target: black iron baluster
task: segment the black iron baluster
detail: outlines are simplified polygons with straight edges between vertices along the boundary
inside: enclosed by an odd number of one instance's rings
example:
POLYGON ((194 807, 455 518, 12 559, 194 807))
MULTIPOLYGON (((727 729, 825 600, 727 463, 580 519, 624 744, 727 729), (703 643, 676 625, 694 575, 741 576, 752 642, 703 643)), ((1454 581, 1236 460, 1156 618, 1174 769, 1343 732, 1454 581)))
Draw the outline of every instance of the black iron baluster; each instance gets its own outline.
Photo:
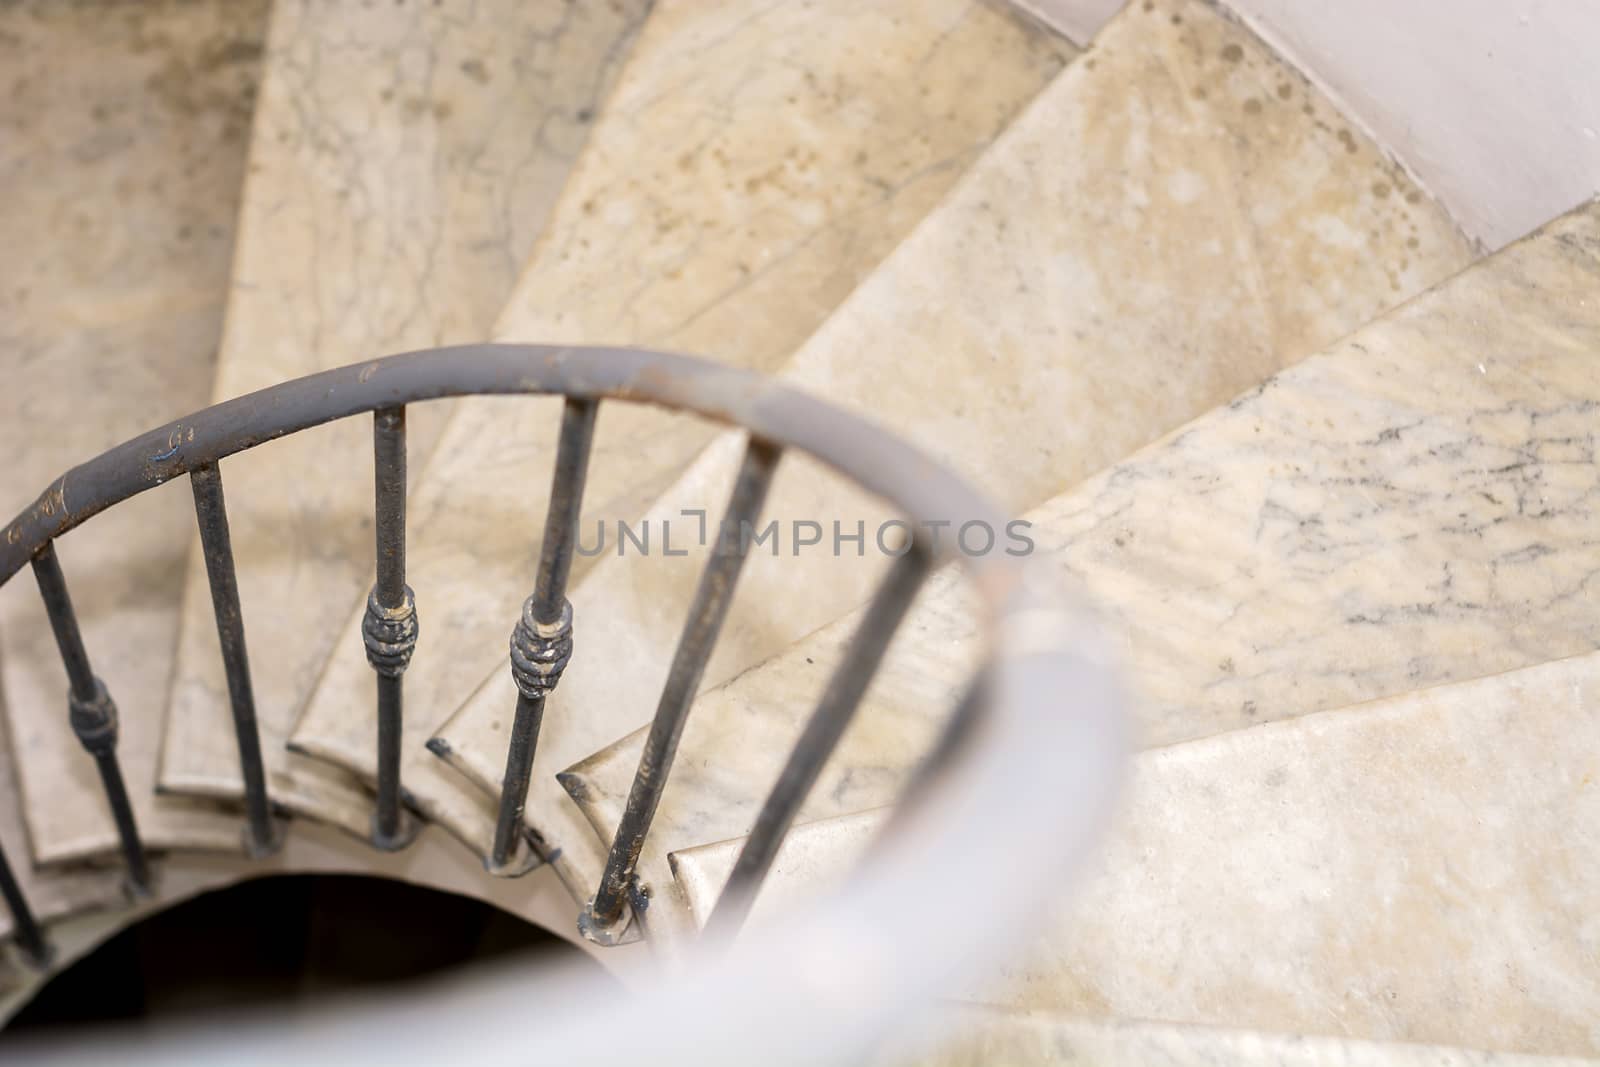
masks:
POLYGON ((601 943, 614 942, 621 932, 625 899, 645 838, 662 795, 681 734, 707 662, 727 612, 749 545, 748 533, 758 517, 782 450, 775 444, 752 438, 748 443, 712 553, 701 576, 658 705, 596 895, 580 918, 580 927, 588 937, 601 943))
POLYGON ((401 807, 400 774, 403 698, 403 675, 412 657, 418 637, 418 622, 413 592, 405 583, 406 456, 405 407, 394 407, 374 410, 376 581, 370 593, 362 626, 366 655, 377 676, 377 796, 372 831, 373 842, 379 848, 392 851, 405 847, 415 836, 419 825, 401 807))
POLYGON ((48 541, 32 559, 33 570, 69 680, 69 721, 78 740, 95 759, 117 830, 128 874, 128 887, 135 895, 147 895, 150 889, 148 863, 115 751, 118 726, 117 709, 103 682, 93 673, 53 543, 48 541))
POLYGON ((248 854, 258 858, 276 851, 281 843, 271 812, 264 771, 238 586, 220 469, 215 463, 195 467, 190 477, 219 640, 227 680, 244 785, 247 820, 245 842, 248 854))
POLYGON ((960 751, 971 743, 989 702, 989 676, 987 668, 981 668, 969 682, 957 703, 956 708, 928 754, 916 765, 877 833, 878 838, 884 839, 899 831, 903 820, 920 805, 921 801, 934 787, 935 781, 953 762, 960 751))
POLYGON ((29 962, 40 969, 46 967, 53 955, 11 869, 3 848, 0 848, 0 894, 4 899, 13 920, 13 938, 29 962))
POLYGON ((931 557, 919 540, 897 559, 873 599, 833 675, 762 808, 707 922, 707 935, 717 937, 732 936, 742 924, 788 830, 821 771, 853 717, 893 637, 929 571, 931 557))
POLYGON ((512 876, 526 872, 537 859, 531 852, 520 861, 514 859, 518 844, 523 839, 522 821, 546 695, 556 686, 572 652, 572 608, 566 596, 599 401, 568 396, 564 408, 534 592, 526 600, 510 641, 512 671, 519 693, 508 749, 494 841, 487 868, 497 875, 512 876))

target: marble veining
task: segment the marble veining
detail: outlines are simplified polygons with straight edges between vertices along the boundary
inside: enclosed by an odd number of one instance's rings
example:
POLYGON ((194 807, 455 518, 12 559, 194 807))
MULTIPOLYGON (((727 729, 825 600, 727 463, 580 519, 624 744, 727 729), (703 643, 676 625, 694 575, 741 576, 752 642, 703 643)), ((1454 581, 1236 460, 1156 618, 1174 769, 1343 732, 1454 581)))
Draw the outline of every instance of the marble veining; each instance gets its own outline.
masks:
MULTIPOLYGON (((942 196, 972 160, 1075 51, 1003 6, 968 0, 836 0, 804 5, 663 0, 652 13, 495 331, 497 339, 579 343, 633 343, 689 351, 727 364, 766 370, 780 364, 942 196)), ((506 638, 532 582, 559 416, 556 401, 479 397, 461 403, 413 495, 407 579, 417 592, 425 632, 406 675, 407 749, 401 778, 415 805, 478 848, 488 848, 493 812, 485 797, 421 746, 487 672, 506 669, 506 638)), ((612 404, 600 416, 586 495, 585 544, 595 542, 594 524, 633 521, 714 434, 708 426, 647 408, 612 404)), ((362 604, 352 597, 325 670, 290 744, 370 780, 374 774, 375 684, 357 633, 362 604)), ((577 558, 578 576, 595 559, 577 558)))
MULTIPOLYGON (((1600 349, 1600 206, 1590 204, 1027 515, 1037 546, 1094 605, 1124 647, 1142 742, 1159 745, 1585 652, 1600 645, 1600 624, 1587 604, 1600 566, 1600 485, 1593 418, 1600 396, 1594 361, 1600 349)), ((685 730, 674 780, 657 813, 657 842, 645 856, 744 833, 859 618, 848 616, 700 699, 685 730)), ((803 816, 812 820, 889 803, 956 700, 979 653, 966 587, 949 572, 931 581, 888 655, 857 719, 813 792, 803 816)), ((595 827, 610 830, 619 815, 644 738, 639 732, 571 769, 568 779, 595 827)))
MULTIPOLYGON (((592 118, 647 7, 646 0, 598 4, 493 0, 469 5, 393 4, 281 0, 274 5, 213 399, 223 399, 322 369, 408 349, 480 339, 488 332, 585 139, 592 118)), ((367 835, 371 807, 366 789, 346 772, 286 751, 284 744, 323 666, 350 601, 371 586, 373 569, 371 425, 362 417, 317 428, 230 459, 222 464, 270 793, 281 807, 367 835)), ((159 780, 170 791, 233 798, 243 789, 203 561, 197 549, 189 556, 178 657, 159 780)), ((429 454, 445 417, 443 405, 415 405, 408 413, 408 451, 413 474, 429 454)), ((424 634, 429 625, 427 591, 419 591, 424 634)))
MULTIPOLYGON (((1001 981, 968 991, 973 999, 1088 1017, 1128 1017, 1562 1055, 1600 1053, 1600 931, 1592 905, 1600 891, 1600 652, 1501 674, 1147 751, 1137 757, 1124 808, 1084 883, 1064 894, 1059 915, 1001 981)), ((873 830, 871 812, 800 826, 787 843, 752 923, 802 895, 819 872, 824 883, 873 830)), ((679 852, 674 858, 696 915, 704 915, 740 844, 736 841, 679 852)))
MULTIPOLYGON (((1337 338, 1467 263, 1471 253, 1447 220, 1295 74, 1246 31, 1198 2, 1133 5, 1021 115, 940 206, 795 355, 786 380, 872 417, 979 484, 1018 514, 1337 338)), ((546 713, 529 812, 530 824, 559 844, 571 883, 586 895, 594 885, 604 847, 559 789, 553 775, 649 719, 705 552, 682 557, 606 558, 576 592, 577 652, 546 713)), ((715 686, 859 605, 881 567, 878 553, 793 553, 786 541, 779 556, 752 557, 704 684, 715 686)), ((458 767, 492 792, 501 772, 513 684, 500 669, 437 735, 458 767)), ((875 528, 884 510, 798 456, 789 456, 780 470, 765 512, 786 524, 802 518, 875 528)), ((723 436, 653 507, 656 527, 690 507, 719 514, 741 443, 723 436)))
MULTIPOLYGON (((8 378, 0 421, 0 511, 13 515, 62 472, 131 436, 205 405, 226 290, 225 284, 266 17, 265 2, 14 4, 0 8, 0 246, 9 253, 5 284, 0 290, 0 347, 8 378)), ((195 522, 187 488, 177 484, 136 497, 59 540, 58 551, 94 669, 104 679, 120 710, 119 759, 143 837, 151 846, 237 850, 240 820, 207 802, 154 795, 156 765, 178 621, 178 584, 195 522)), ((53 915, 105 894, 107 879, 93 876, 82 888, 28 871, 30 859, 53 864, 116 850, 117 838, 95 765, 68 727, 67 679, 32 575, 24 569, 0 591, 0 668, 14 776, 9 774, 3 835, 8 855, 41 912, 53 915)))

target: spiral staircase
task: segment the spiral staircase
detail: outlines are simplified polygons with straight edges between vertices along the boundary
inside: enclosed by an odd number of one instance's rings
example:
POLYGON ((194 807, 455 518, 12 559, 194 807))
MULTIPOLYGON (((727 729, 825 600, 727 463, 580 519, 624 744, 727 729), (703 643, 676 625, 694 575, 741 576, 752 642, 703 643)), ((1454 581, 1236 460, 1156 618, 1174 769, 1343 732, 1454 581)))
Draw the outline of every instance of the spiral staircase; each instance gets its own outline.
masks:
MULTIPOLYGON (((434 885, 490 901, 566 936, 640 990, 678 989, 648 1017, 763 1034, 676 984, 708 960, 708 938, 745 946, 768 978, 744 986, 750 1004, 819 982, 844 1001, 892 1000, 866 976, 900 975, 928 943, 993 929, 995 969, 971 961, 938 991, 937 1038, 861 1026, 883 1063, 1517 1064, 1600 1056, 1600 202, 1545 214, 1541 227, 1490 252, 1324 92, 1230 11, 1199 0, 1134 0, 1091 33, 1041 10, 973 0, 25 1, 1 7, 0 236, 14 252, 0 291, 4 362, 0 841, 9 865, 1 975, 9 1015, 52 974, 141 914, 273 870, 355 871, 434 885), (1027 675, 1018 662, 1096 645, 1089 625, 1031 601, 1035 577, 1089 606, 1114 647, 1136 752, 1114 813, 1103 811, 1117 764, 1088 672, 1027 675), (858 880, 856 864, 901 838, 931 842, 923 890, 858 880), (958 803, 940 786, 965 751, 1008 752, 1018 776, 958 803), (826 981, 805 971, 803 946, 903 950, 902 971, 825 957, 826 981), (785 928, 809 903, 851 893, 872 923, 785 928), (726 516, 762 534, 732 549, 716 528, 726 516)), ((530 1062, 561 1047, 523 1034, 530 1062)))

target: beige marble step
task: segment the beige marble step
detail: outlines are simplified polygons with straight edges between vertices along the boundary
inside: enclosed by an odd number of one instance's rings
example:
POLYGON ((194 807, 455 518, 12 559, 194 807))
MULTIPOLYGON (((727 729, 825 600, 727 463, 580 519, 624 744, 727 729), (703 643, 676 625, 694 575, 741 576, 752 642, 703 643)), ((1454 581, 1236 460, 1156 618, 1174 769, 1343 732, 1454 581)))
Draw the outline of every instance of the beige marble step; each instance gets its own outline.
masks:
MULTIPOLYGON (((1600 652, 1144 752, 1137 757, 1123 811, 1085 884, 1063 889, 1063 907, 1027 958, 996 984, 971 991, 976 999, 1089 1016, 1117 1016, 1552 1054, 1600 1054, 1600 932, 1592 904, 1600 895, 1600 652)), ((800 826, 787 842, 751 921, 757 923, 838 876, 850 854, 869 840, 879 820, 866 813, 800 826)), ((673 857, 695 915, 703 920, 741 845, 734 841, 682 851, 673 857)))
POLYGON ((1597 1062, 1589 1057, 1554 1057, 1395 1042, 1378 1042, 1131 1020, 1097 1021, 1044 1012, 1021 1012, 946 1008, 955 1018, 947 1023, 956 1035, 935 1050, 887 1054, 873 1061, 897 1067, 1037 1067, 1081 1064, 1099 1067, 1410 1067, 1571 1067, 1597 1062))
MULTIPOLYGON (((975 481, 1017 514, 1039 504, 1107 464, 1333 340, 1468 262, 1471 253, 1448 221, 1260 42, 1201 3, 1163 3, 1131 7, 1025 111, 927 220, 795 355, 786 380, 869 415, 975 481)), ((671 558, 659 550, 662 522, 673 521, 680 539, 695 528, 684 507, 720 515, 741 443, 731 435, 719 440, 653 507, 657 552, 600 561, 576 591, 576 654, 547 708, 528 806, 529 822, 557 849, 574 892, 592 893, 605 848, 553 776, 650 718, 704 553, 671 558)), ((829 544, 797 555, 786 531, 778 555, 751 558, 704 684, 721 683, 859 604, 882 566, 877 551, 834 557, 829 544)), ((497 789, 514 692, 508 670, 497 668, 436 738, 458 767, 488 790, 497 789)), ((784 459, 765 512, 789 531, 798 520, 875 530, 882 509, 795 455, 784 459)))
MULTIPOLYGON (((1029 514, 1036 551, 1048 554, 1067 582, 1085 591, 1123 645, 1142 743, 1159 745, 1588 651, 1600 645, 1600 622, 1582 594, 1600 570, 1600 478, 1591 413, 1600 402, 1600 300, 1600 204, 1566 217, 1029 514)), ((853 615, 823 629, 697 701, 641 864, 642 879, 664 886, 668 851, 745 834, 858 621, 853 615)), ((800 818, 818 819, 890 803, 948 715, 979 652, 960 578, 943 573, 924 591, 800 818)), ((620 816, 643 743, 642 730, 577 765, 564 777, 597 831, 608 839, 620 816)))
MULTIPOLYGON (((281 0, 274 8, 214 397, 218 400, 362 358, 485 336, 550 208, 620 59, 645 12, 646 0, 577 5, 557 0, 496 0, 464 6, 281 0)), ((269 786, 276 805, 368 834, 368 792, 350 776, 284 751, 284 743, 320 670, 349 602, 373 582, 371 420, 362 418, 322 427, 230 459, 222 465, 269 786)), ((174 792, 232 799, 243 791, 204 565, 196 546, 188 558, 182 624, 159 780, 174 792)), ((430 452, 446 412, 437 404, 410 412, 408 448, 413 472, 430 452)))
MULTIPOLYGON (((20 792, 13 767, 9 739, 0 725, 0 801, 0 841, 13 874, 36 920, 43 924, 80 913, 116 907, 124 901, 122 869, 108 866, 60 865, 49 868, 36 868, 31 861, 28 832, 24 819, 20 792)), ((0 997, 11 986, 26 982, 33 970, 13 953, 0 955, 0 997)), ((14 931, 13 916, 0 900, 0 941, 10 940, 14 931)), ((85 796, 59 798, 68 803, 87 803, 85 796)), ((6 702, 0 693, 0 706, 6 702)))
MULTIPOLYGON (((766 370, 779 365, 941 197, 973 158, 1068 59, 1075 49, 1000 5, 968 0, 827 0, 813 5, 664 0, 655 9, 495 333, 505 340, 634 343, 691 351, 730 364, 766 370)), ((484 398, 463 402, 413 494, 408 570, 425 629, 405 680, 408 745, 401 779, 415 805, 487 851, 493 819, 486 799, 421 746, 487 672, 506 662, 506 640, 532 582, 559 416, 558 402, 484 398)), ((633 519, 713 435, 709 427, 652 410, 618 404, 601 414, 588 484, 585 525, 633 519)), ((375 682, 358 634, 362 603, 351 597, 334 638, 335 651, 291 743, 370 780, 374 774, 375 682)), ((578 574, 594 560, 578 557, 578 574)))
MULTIPOLYGON (((0 291, 0 355, 9 379, 0 407, 0 448, 7 458, 0 484, 0 509, 8 519, 75 463, 205 404, 226 291, 225 280, 266 17, 265 2, 192 4, 16 3, 0 8, 0 54, 8 88, 0 110, 0 241, 16 267, 0 291)), ((120 710, 119 757, 143 837, 153 846, 238 849, 240 821, 207 803, 154 796, 155 767, 177 626, 183 555, 196 527, 188 491, 180 484, 139 496, 63 538, 58 551, 93 665, 120 710)), ((19 808, 28 842, 6 840, 13 866, 72 860, 114 849, 117 840, 95 765, 68 728, 67 679, 32 575, 24 570, 0 590, 0 666, 19 808)))

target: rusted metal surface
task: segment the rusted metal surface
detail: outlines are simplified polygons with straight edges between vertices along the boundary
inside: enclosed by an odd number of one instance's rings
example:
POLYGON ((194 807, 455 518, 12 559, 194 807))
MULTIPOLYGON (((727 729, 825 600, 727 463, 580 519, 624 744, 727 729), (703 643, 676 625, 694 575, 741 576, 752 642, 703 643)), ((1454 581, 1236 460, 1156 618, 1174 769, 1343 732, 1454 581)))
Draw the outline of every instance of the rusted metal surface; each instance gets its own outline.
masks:
POLYGON ((421 826, 402 806, 400 774, 403 704, 403 678, 420 634, 414 594, 405 582, 407 464, 406 459, 406 412, 403 404, 374 410, 374 489, 376 580, 368 599, 361 629, 368 661, 377 675, 377 793, 371 839, 376 846, 390 852, 404 847, 414 839, 421 826))
POLYGON ((629 918, 627 895, 644 842, 666 784, 687 717, 733 597, 734 590, 750 546, 749 533, 756 524, 782 452, 780 447, 753 436, 748 442, 711 555, 702 572, 677 645, 621 819, 615 833, 598 890, 580 918, 580 929, 592 940, 605 944, 617 944, 629 918))
POLYGON ((220 468, 215 464, 203 464, 191 472, 190 479, 234 723, 245 790, 246 826, 246 852, 255 858, 276 852, 282 841, 271 812, 266 785, 242 612, 220 468))
POLYGON ((497 876, 517 876, 534 868, 537 859, 523 830, 523 816, 546 696, 557 684, 573 653, 573 609, 566 597, 599 404, 595 399, 569 397, 565 403, 534 591, 525 602, 510 641, 511 668, 518 692, 493 843, 485 868, 497 876))
MULTIPOLYGON (((645 403, 694 413, 719 423, 743 427, 762 439, 798 446, 869 491, 893 503, 912 520, 947 520, 952 515, 1004 525, 1002 517, 980 496, 913 447, 879 432, 871 423, 755 373, 722 367, 679 355, 640 349, 486 344, 429 349, 322 372, 232 399, 138 436, 65 473, 0 531, 0 584, 12 578, 44 544, 122 500, 227 456, 317 425, 381 408, 465 395, 554 394, 645 403)), ((941 545, 941 563, 956 557, 954 545, 941 545)), ((979 566, 972 572, 980 577, 1005 570, 979 566)))
MULTIPOLYGON (((850 712, 927 567, 957 560, 974 583, 979 626, 990 638, 981 699, 966 701, 902 813, 841 892, 771 928, 749 931, 713 966, 695 966, 683 980, 629 1010, 621 1028, 609 996, 564 978, 531 996, 507 980, 496 988, 521 1004, 566 997, 539 1040, 552 1059, 590 1056, 596 1025, 606 1025, 612 1062, 631 1062, 669 1050, 692 1051, 698 1062, 750 1062, 772 1051, 773 1026, 796 1039, 780 1049, 795 1064, 865 1050, 909 1011, 1007 953, 1032 930, 1035 917, 1107 819, 1125 747, 1120 695, 1105 644, 1087 617, 1064 606, 1043 569, 1023 558, 997 553, 966 557, 949 541, 896 567, 807 734, 792 783, 799 789, 850 712), (979 918, 924 936, 935 917, 957 911, 979 918), (839 996, 838 975, 850 975, 850 988, 875 991, 869 1010, 858 996, 839 996)), ((780 449, 796 446, 897 507, 915 528, 956 521, 1002 525, 1005 519, 965 483, 870 423, 757 376, 661 353, 625 349, 471 346, 404 355, 314 376, 231 401, 130 441, 65 475, 0 534, 0 582, 39 556, 53 564, 50 540, 124 498, 246 448, 336 418, 466 393, 562 393, 590 400, 610 398, 681 408, 749 431, 752 463, 728 510, 734 519, 753 517, 780 449)), ((79 644, 62 642, 75 692, 98 702, 103 693, 79 644)), ((282 1028, 241 1038, 277 1058, 281 1053, 282 1028)), ((363 1025, 349 1016, 323 1027, 318 1040, 345 1039, 339 1027, 363 1025)), ((416 1020, 390 1017, 383 1025, 391 1041, 416 1020)), ((691 612, 690 630, 706 624, 714 612, 706 604, 691 612)), ((487 1050, 493 1026, 475 1027, 470 1034, 487 1050)), ((364 1033, 350 1035, 349 1048, 373 1050, 364 1033)), ((520 1022, 504 1041, 525 1041, 520 1022)), ((515 1013, 495 1010, 483 1017, 503 1021, 515 1013)), ((527 610, 537 622, 538 592, 527 610)))
MULTIPOLYGON (((414 599, 404 583, 404 407, 432 399, 473 394, 564 394, 569 398, 568 455, 559 465, 536 589, 529 601, 521 673, 530 683, 519 711, 530 757, 542 699, 569 654, 571 619, 564 588, 596 406, 603 398, 659 405, 747 429, 751 443, 721 531, 733 533, 731 550, 715 554, 689 618, 663 703, 685 706, 712 645, 746 545, 741 532, 756 519, 776 461, 784 447, 797 447, 899 508, 914 529, 966 521, 1001 526, 1005 520, 978 494, 912 447, 879 431, 864 420, 757 375, 670 354, 636 349, 477 344, 409 353, 318 374, 225 402, 130 440, 61 476, 0 533, 0 584, 33 560, 72 682, 74 719, 101 768, 135 887, 147 882, 143 851, 114 759, 115 712, 104 687, 89 669, 51 541, 119 501, 184 474, 194 475, 201 530, 212 507, 210 543, 219 564, 225 560, 225 521, 216 464, 228 455, 333 420, 374 411, 378 574, 372 597, 368 652, 398 723, 400 677, 416 639, 414 599)), ((896 571, 903 577, 958 560, 977 585, 983 625, 1022 627, 1009 640, 1026 654, 1058 648, 1064 618, 1024 585, 1025 567, 1004 554, 965 557, 946 541, 896 571)), ((826 755, 828 736, 841 726, 899 619, 899 593, 884 597, 883 635, 864 634, 850 670, 829 690, 813 744, 796 754, 794 783, 802 784, 826 755)), ((620 831, 612 849, 620 859, 596 896, 617 918, 623 910, 629 855, 635 855, 671 761, 672 719, 664 718, 662 756, 642 772, 638 825, 620 831)), ((237 675, 249 691, 241 622, 234 633, 223 567, 218 626, 225 650, 235 646, 237 675)), ((378 818, 373 838, 381 847, 402 844, 406 829, 399 820, 378 818)), ((380 786, 380 810, 403 815, 397 775, 380 786)), ((379 753, 398 753, 398 731, 380 727, 379 753)), ((959 771, 959 754, 941 762, 936 779, 959 771)), ((590 933, 606 940, 616 931, 599 922, 590 933)), ((962 722, 963 738, 980 733, 969 720, 962 722)), ((906 581, 903 592, 908 600, 917 583, 906 581)), ((774 837, 788 820, 773 819, 774 837)), ((996 668, 997 684, 1010 676, 996 668)))
POLYGON ((68 700, 70 725, 76 737, 95 761, 117 830, 127 872, 129 890, 138 896, 150 892, 149 867, 116 753, 118 727, 117 708, 104 683, 92 670, 63 573, 52 542, 46 541, 32 557, 33 570, 69 680, 68 700))

